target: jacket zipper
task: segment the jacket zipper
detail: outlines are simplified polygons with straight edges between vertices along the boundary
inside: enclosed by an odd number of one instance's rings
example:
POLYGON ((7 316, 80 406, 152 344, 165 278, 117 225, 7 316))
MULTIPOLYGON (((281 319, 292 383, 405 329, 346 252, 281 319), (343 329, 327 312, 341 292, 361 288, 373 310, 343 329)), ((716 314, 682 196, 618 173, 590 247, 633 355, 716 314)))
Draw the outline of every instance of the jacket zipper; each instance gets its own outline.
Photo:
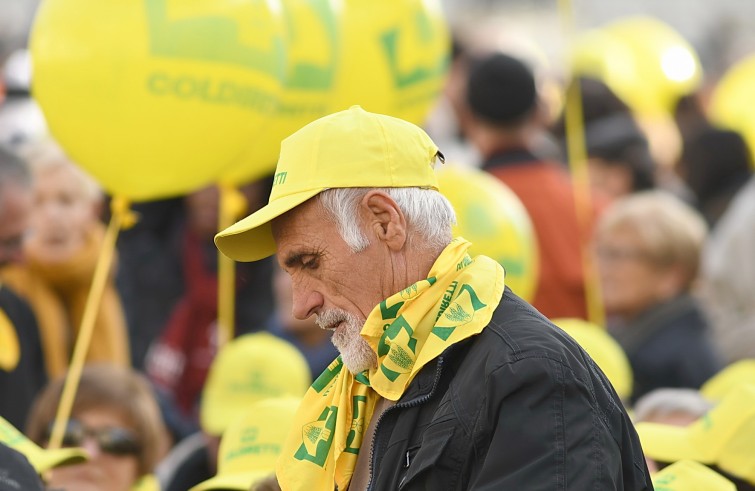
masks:
POLYGON ((383 419, 386 413, 395 409, 414 407, 423 404, 433 396, 437 388, 441 373, 443 364, 443 358, 441 355, 438 359, 438 363, 436 369, 436 374, 430 392, 419 398, 394 405, 385 410, 377 420, 371 444, 370 453, 370 465, 369 467, 370 477, 368 482, 367 491, 372 491, 373 477, 374 453, 376 438, 378 434, 379 426, 383 419))

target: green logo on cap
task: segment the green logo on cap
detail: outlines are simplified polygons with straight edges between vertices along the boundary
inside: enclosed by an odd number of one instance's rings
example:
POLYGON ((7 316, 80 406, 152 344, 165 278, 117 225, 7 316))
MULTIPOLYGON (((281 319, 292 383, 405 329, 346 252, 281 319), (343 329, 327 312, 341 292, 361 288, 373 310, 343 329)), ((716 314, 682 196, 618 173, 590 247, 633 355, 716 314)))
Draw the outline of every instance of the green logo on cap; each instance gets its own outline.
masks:
POLYGON ((276 173, 274 177, 273 186, 284 184, 286 180, 287 174, 287 172, 278 172, 280 173, 276 173))

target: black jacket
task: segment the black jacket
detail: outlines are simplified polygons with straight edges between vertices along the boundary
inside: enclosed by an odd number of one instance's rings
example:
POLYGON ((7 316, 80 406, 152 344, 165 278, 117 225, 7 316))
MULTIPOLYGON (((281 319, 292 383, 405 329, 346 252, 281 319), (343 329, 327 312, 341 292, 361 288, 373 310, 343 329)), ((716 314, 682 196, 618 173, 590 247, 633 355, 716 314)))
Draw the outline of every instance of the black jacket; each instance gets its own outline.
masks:
POLYGON ((626 353, 631 365, 634 376, 632 402, 655 389, 667 387, 674 388, 690 388, 697 389, 720 370, 721 366, 709 335, 708 323, 697 301, 692 296, 684 294, 650 308, 628 323, 611 331, 626 353))
POLYGON ((38 324, 33 312, 26 302, 5 286, 0 284, 0 312, 4 313, 15 329, 15 333, 19 344, 20 356, 18 364, 9 372, 0 368, 0 415, 18 429, 23 430, 30 409, 37 394, 47 384, 47 377, 38 324))
POLYGON ((580 490, 653 490, 637 435, 613 388, 588 355, 567 335, 507 288, 491 322, 480 334, 450 348, 420 372, 396 405, 386 410, 377 422, 372 448, 362 449, 371 452, 371 490, 580 490))

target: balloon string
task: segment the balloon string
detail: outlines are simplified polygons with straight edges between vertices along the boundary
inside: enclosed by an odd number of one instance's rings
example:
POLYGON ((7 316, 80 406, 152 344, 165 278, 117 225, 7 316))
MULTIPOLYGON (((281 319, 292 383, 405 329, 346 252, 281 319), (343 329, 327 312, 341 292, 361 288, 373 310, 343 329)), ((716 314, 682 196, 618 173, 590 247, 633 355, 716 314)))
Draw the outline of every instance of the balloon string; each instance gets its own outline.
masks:
MULTIPOLYGON (((235 317, 235 265, 234 261, 218 251, 218 343, 219 349, 234 337, 235 317)), ((220 184, 219 229, 223 230, 232 224, 246 209, 246 201, 242 193, 232 186, 220 184)))
POLYGON ((111 204, 112 216, 101 247, 84 311, 79 332, 74 349, 69 369, 65 381, 60 401, 55 418, 49 443, 49 448, 61 448, 65 428, 70 415, 93 332, 96 318, 100 305, 106 282, 111 270, 115 252, 116 241, 120 230, 135 224, 135 215, 129 209, 129 202, 123 198, 115 197, 111 204))
MULTIPOLYGON (((582 255, 583 272, 585 277, 586 301, 588 320, 597 325, 605 327, 605 315, 596 263, 589 241, 593 216, 593 211, 589 180, 581 93, 578 79, 571 77, 571 83, 566 95, 565 108, 565 128, 566 132, 568 161, 571 173, 575 206, 580 231, 579 235, 582 255)), ((558 7, 567 48, 571 48, 574 29, 571 0, 559 0, 558 7)), ((570 72, 570 65, 567 65, 567 72, 570 72)))

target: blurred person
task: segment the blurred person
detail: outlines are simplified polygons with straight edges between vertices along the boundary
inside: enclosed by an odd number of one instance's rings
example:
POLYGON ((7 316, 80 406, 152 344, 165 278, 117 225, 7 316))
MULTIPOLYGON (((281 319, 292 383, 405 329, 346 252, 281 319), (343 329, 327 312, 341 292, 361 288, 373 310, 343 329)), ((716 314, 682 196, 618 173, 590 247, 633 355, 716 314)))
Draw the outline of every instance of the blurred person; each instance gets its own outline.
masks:
POLYGON ((287 436, 295 420, 295 413, 302 399, 294 397, 282 398, 275 397, 263 399, 248 406, 243 414, 232 422, 223 433, 217 458, 217 475, 193 487, 189 491, 259 491, 280 490, 275 475, 275 465, 287 436))
MULTIPOLYGON (((166 346, 167 366, 185 367, 186 371, 163 371, 157 376, 167 393, 172 393, 176 414, 186 421, 176 421, 173 428, 180 438, 196 430, 195 410, 201 383, 214 353, 214 322, 217 308, 216 303, 217 252, 212 243, 212 237, 218 228, 220 189, 216 186, 208 186, 186 196, 134 204, 132 208, 141 217, 136 225, 120 234, 118 242, 119 266, 117 285, 122 298, 128 323, 133 366, 151 372, 156 368, 148 358, 150 347, 166 346), (187 340, 189 325, 196 326, 196 335, 187 340), (193 351, 196 356, 186 356, 193 351), (177 382, 183 376, 183 383, 177 382)), ((272 260, 252 265, 237 265, 236 329, 240 335, 253 328, 261 328, 273 313, 272 279, 272 260)), ((250 212, 263 205, 273 177, 266 177, 240 187, 250 212)))
MULTIPOLYGON (((71 415, 64 432, 63 445, 85 448, 89 458, 86 462, 54 469, 49 473, 48 486, 52 489, 71 491, 129 491, 145 476, 150 474, 167 450, 167 436, 154 395, 146 379, 129 368, 106 364, 91 364, 84 367, 73 404, 71 415)), ((60 377, 47 386, 39 395, 29 416, 26 432, 30 439, 43 446, 48 446, 65 379, 60 377)))
POLYGON ((680 388, 659 388, 651 391, 639 398, 634 405, 634 422, 649 422, 680 426, 686 426, 699 419, 715 405, 708 400, 697 390, 680 388))
POLYGON ((706 113, 704 100, 706 97, 702 91, 696 91, 680 97, 675 104, 673 112, 673 117, 683 141, 688 139, 692 135, 697 133, 706 128, 710 127, 710 122, 706 113))
MULTIPOLYGON (((662 388, 655 389, 639 398, 633 407, 633 423, 647 422, 678 426, 686 426, 692 423, 704 415, 713 407, 713 403, 707 400, 697 391, 693 389, 662 388)), ((652 474, 658 471, 658 463, 646 457, 646 462, 652 474)), ((656 480, 654 475, 654 484, 656 480)))
MULTIPOLYGON (((23 265, 5 273, 2 277, 28 301, 34 310, 41 328, 44 351, 50 377, 60 376, 66 370, 83 317, 106 228, 99 219, 102 207, 102 194, 95 181, 68 159, 61 149, 50 140, 35 145, 26 152, 34 177, 34 199, 30 220, 30 227, 24 243, 25 261, 23 265)), ((112 275, 105 285, 99 305, 87 357, 87 362, 105 362, 126 365, 130 364, 127 330, 122 307, 112 275)))
MULTIPOLYGON (((177 230, 176 250, 169 248, 155 254, 177 255, 165 261, 179 261, 181 285, 177 285, 182 291, 174 304, 170 306, 164 326, 159 327, 145 359, 145 371, 157 388, 167 422, 177 441, 199 429, 198 414, 202 389, 209 369, 217 352, 218 281, 217 270, 217 252, 211 239, 217 231, 220 190, 217 186, 210 186, 185 196, 183 216, 177 230)), ((236 267, 235 335, 261 330, 272 314, 274 304, 272 290, 272 261, 266 261, 259 264, 240 265, 236 267)), ((261 206, 261 194, 268 184, 266 179, 244 188, 246 201, 251 210, 261 206)), ((132 307, 139 310, 138 299, 152 290, 152 286, 130 300, 135 303, 132 307)), ((161 297, 169 293, 163 292, 156 294, 161 297)))
POLYGON ((440 194, 433 166, 443 156, 424 131, 408 122, 353 107, 309 123, 282 142, 276 180, 268 205, 215 236, 220 251, 236 260, 253 261, 277 254, 279 264, 293 279, 293 314, 301 320, 315 315, 320 326, 333 332, 333 341, 341 355, 307 390, 277 465, 276 474, 282 489, 351 489, 533 489, 545 482, 561 482, 580 489, 648 489, 652 488, 632 424, 606 378, 577 343, 504 286, 504 269, 490 257, 468 255, 470 243, 450 234, 456 216, 449 202, 440 194))
POLYGON ((744 385, 731 392, 719 403, 698 419, 690 424, 683 426, 646 422, 637 423, 637 430, 640 436, 646 456, 656 461, 662 470, 666 465, 685 460, 690 460, 704 464, 734 483, 738 491, 755 491, 755 454, 752 450, 752 443, 755 436, 755 385, 744 385))
POLYGON ((518 196, 532 220, 539 246, 539 276, 532 305, 549 318, 566 317, 587 318, 587 311, 582 251, 584 234, 578 222, 570 177, 562 164, 538 157, 532 150, 535 140, 545 132, 546 116, 540 104, 532 71, 522 61, 498 52, 479 61, 470 68, 466 90, 466 101, 470 117, 466 118, 464 133, 484 158, 482 168, 500 179, 518 196))
POLYGON ((745 185, 752 174, 753 165, 750 150, 742 136, 737 132, 706 126, 687 136, 684 141, 682 154, 677 165, 678 173, 694 195, 696 207, 705 218, 711 228, 714 228, 732 200, 745 185))
POLYGON ((164 491, 184 491, 214 476, 217 471, 218 453, 221 437, 230 424, 242 417, 258 402, 272 397, 301 397, 311 382, 311 376, 306 361, 298 350, 289 343, 266 332, 241 335, 232 340, 222 348, 213 362, 203 389, 200 410, 201 432, 186 438, 174 448, 159 468, 157 473, 164 491))
POLYGON ((307 361, 311 373, 315 378, 328 367, 338 355, 338 351, 331 341, 331 332, 320 328, 313 318, 302 320, 294 318, 292 304, 292 285, 290 277, 280 267, 275 267, 273 282, 274 293, 276 304, 276 311, 272 318, 269 331, 273 334, 291 343, 300 351, 307 361))
MULTIPOLYGON (((609 202, 626 195, 655 187, 655 163, 651 154, 647 139, 634 118, 629 107, 605 84, 598 80, 584 77, 578 79, 581 98, 589 176, 593 195, 609 202)), ((566 155, 565 118, 563 113, 551 131, 562 141, 564 155, 566 155)))
MULTIPOLYGON (((45 360, 42 352, 40 334, 36 317, 27 303, 2 281, 0 285, 0 364, 0 415, 16 427, 22 427, 36 393, 44 386, 47 380, 45 360)), ((0 277, 4 271, 21 261, 23 256, 23 241, 27 231, 32 204, 31 175, 24 161, 0 145, 0 277)))
POLYGON ((711 320, 715 342, 726 363, 748 358, 755 358, 755 303, 752 298, 755 287, 755 256, 752 252, 755 241, 755 177, 751 177, 745 185, 737 194, 713 230, 703 249, 701 290, 700 297, 711 320))
POLYGON ((648 191, 623 198, 609 208, 598 223, 595 240, 604 303, 610 332, 621 344, 628 356, 633 370, 635 384, 631 400, 635 401, 647 392, 660 387, 698 388, 721 367, 709 337, 708 324, 697 300, 691 294, 693 284, 697 278, 701 249, 706 236, 706 226, 699 214, 676 198, 662 191, 648 191))

